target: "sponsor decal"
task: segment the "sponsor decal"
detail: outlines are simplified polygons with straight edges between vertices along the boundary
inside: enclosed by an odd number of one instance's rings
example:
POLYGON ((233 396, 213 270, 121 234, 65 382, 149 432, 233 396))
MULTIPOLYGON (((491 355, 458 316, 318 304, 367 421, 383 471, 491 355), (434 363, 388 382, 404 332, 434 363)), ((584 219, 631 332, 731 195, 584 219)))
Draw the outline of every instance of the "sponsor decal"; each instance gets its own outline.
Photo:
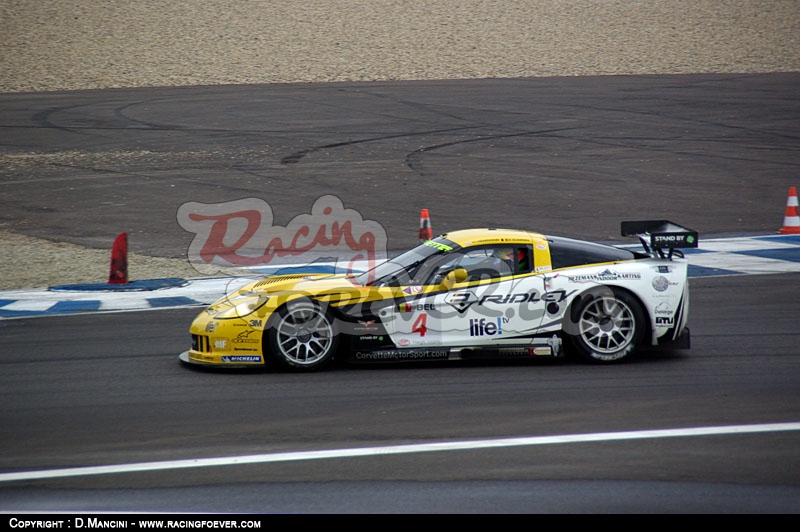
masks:
POLYGON ((379 326, 377 325, 375 320, 359 320, 357 325, 353 327, 353 332, 376 332, 379 330, 379 326))
POLYGON ((480 336, 487 336, 502 335, 503 332, 502 327, 503 319, 499 317, 494 321, 487 321, 487 318, 473 319, 469 319, 469 333, 471 337, 480 336))
POLYGON ((359 337, 360 340, 365 341, 381 341, 385 340, 383 336, 369 335, 364 335, 359 337))
POLYGON ((675 322, 674 321, 672 317, 662 317, 658 316, 655 318, 655 322, 657 326, 667 326, 671 325, 675 322))
POLYGON ((525 293, 518 293, 503 295, 490 295, 484 296, 479 300, 478 305, 484 305, 490 303, 502 305, 531 302, 559 302, 564 300, 570 295, 576 292, 576 290, 568 292, 562 289, 558 289, 544 294, 540 297, 539 292, 535 290, 525 293))
POLYGON ((227 345, 227 340, 225 339, 215 339, 213 344, 215 349, 226 349, 227 345))
POLYGON ((505 294, 486 295, 479 298, 472 292, 457 292, 449 295, 445 298, 445 302, 455 308, 459 313, 463 313, 473 305, 483 306, 488 305, 508 305, 528 303, 549 302, 562 302, 578 290, 567 291, 562 289, 558 289, 541 295, 537 290, 532 290, 528 292, 505 294))
POLYGON ((655 314, 662 316, 670 316, 674 313, 672 307, 669 303, 665 302, 660 302, 655 308, 655 314))
POLYGON ((637 272, 621 273, 608 269, 607 269, 599 273, 589 274, 574 276, 567 276, 570 281, 579 283, 588 282, 600 282, 624 280, 641 280, 641 274, 637 272))
POLYGON ((500 348, 498 352, 507 356, 548 356, 553 355, 553 351, 551 347, 534 347, 529 347, 500 348))
POLYGON ((235 355, 231 356, 225 356, 221 357, 221 362, 261 362, 262 360, 261 356, 255 355, 235 355))
POLYGON ((218 326, 218 322, 215 322, 211 321, 207 323, 205 327, 205 331, 208 332, 213 333, 217 326, 218 326))
POLYGON ((258 343, 260 339, 252 336, 256 336, 256 331, 252 330, 247 330, 239 333, 236 337, 232 339, 232 343, 236 344, 247 343, 258 343))
POLYGON ((656 247, 673 245, 686 244, 693 246, 696 242, 696 237, 692 234, 652 234, 652 242, 656 247))
POLYGON ((379 350, 381 351, 360 352, 356 352, 355 358, 359 360, 401 360, 405 361, 422 360, 440 360, 449 358, 449 350, 379 350))
POLYGON ((446 296, 445 301, 447 303, 459 312, 463 312, 478 300, 477 296, 471 292, 455 292, 446 296))
POLYGON ((663 276, 658 276, 653 279, 652 284, 653 288, 657 291, 662 292, 666 291, 669 287, 669 282, 667 278, 663 276))
POLYGON ((402 291, 408 295, 421 293, 423 291, 423 287, 418 285, 413 285, 415 286, 410 286, 403 289, 402 291))
POLYGON ((441 251, 448 252, 452 251, 453 249, 452 247, 444 244, 435 242, 431 240, 426 240, 423 244, 432 247, 441 251))
POLYGON ((500 354, 508 356, 528 356, 532 348, 524 347, 511 347, 507 348, 499 348, 498 351, 500 354))
POLYGON ((428 311, 435 310, 435 305, 431 303, 420 304, 410 303, 400 303, 397 308, 399 312, 403 313, 407 312, 424 311, 428 311))

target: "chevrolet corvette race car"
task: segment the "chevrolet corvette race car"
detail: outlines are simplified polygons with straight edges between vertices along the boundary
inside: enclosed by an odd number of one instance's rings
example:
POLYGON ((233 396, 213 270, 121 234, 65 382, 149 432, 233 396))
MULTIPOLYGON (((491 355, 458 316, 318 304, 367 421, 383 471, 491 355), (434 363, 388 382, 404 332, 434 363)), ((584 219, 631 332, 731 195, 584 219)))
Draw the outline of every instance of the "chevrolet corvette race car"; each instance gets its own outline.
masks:
POLYGON ((640 346, 670 343, 679 348, 688 347, 689 332, 686 327, 689 298, 687 262, 679 248, 697 247, 697 233, 666 220, 622 222, 622 236, 639 236, 643 251, 517 230, 471 229, 442 234, 361 274, 293 274, 268 277, 252 283, 214 303, 199 314, 190 327, 192 345, 179 359, 188 364, 227 367, 278 365, 300 371, 318 370, 337 358, 359 363, 485 358, 562 357, 569 350, 593 362, 610 363, 628 359, 640 346))

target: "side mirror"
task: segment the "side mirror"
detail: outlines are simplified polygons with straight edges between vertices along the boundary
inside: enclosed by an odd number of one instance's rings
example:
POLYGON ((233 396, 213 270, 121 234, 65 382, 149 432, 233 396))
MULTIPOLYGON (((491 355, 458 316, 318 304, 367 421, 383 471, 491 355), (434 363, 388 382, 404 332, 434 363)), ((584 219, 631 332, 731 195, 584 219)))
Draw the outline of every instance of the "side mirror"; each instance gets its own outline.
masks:
POLYGON ((440 285, 441 288, 448 290, 452 289, 455 284, 463 282, 467 279, 468 275, 467 271, 463 268, 456 268, 456 269, 446 274, 440 285))

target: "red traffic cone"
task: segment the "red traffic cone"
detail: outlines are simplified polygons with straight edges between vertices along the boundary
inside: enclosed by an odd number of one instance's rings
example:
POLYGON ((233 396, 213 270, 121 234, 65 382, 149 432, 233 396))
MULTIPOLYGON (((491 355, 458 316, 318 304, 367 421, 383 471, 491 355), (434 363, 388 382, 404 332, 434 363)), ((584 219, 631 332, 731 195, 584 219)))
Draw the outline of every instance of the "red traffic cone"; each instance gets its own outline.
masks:
POLYGON ((800 234, 800 215, 798 212, 798 199, 796 189, 795 187, 790 187, 787 202, 783 226, 778 232, 780 234, 800 234))
POLYGON ((420 222, 419 239, 422 241, 429 240, 433 238, 433 236, 429 214, 428 209, 422 208, 420 218, 420 222))
POLYGON ((112 248, 110 271, 108 284, 128 284, 127 259, 127 233, 120 233, 114 241, 112 248))

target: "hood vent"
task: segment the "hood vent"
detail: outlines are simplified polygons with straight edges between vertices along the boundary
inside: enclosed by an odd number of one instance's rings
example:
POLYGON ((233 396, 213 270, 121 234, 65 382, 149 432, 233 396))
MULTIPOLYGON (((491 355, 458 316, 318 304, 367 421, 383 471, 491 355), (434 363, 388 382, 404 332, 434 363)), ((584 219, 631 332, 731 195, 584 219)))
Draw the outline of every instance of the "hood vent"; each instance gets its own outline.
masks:
POLYGON ((253 288, 256 289, 262 288, 272 284, 302 279, 308 276, 308 274, 302 274, 298 275, 285 275, 269 278, 259 282, 254 285, 253 288))

